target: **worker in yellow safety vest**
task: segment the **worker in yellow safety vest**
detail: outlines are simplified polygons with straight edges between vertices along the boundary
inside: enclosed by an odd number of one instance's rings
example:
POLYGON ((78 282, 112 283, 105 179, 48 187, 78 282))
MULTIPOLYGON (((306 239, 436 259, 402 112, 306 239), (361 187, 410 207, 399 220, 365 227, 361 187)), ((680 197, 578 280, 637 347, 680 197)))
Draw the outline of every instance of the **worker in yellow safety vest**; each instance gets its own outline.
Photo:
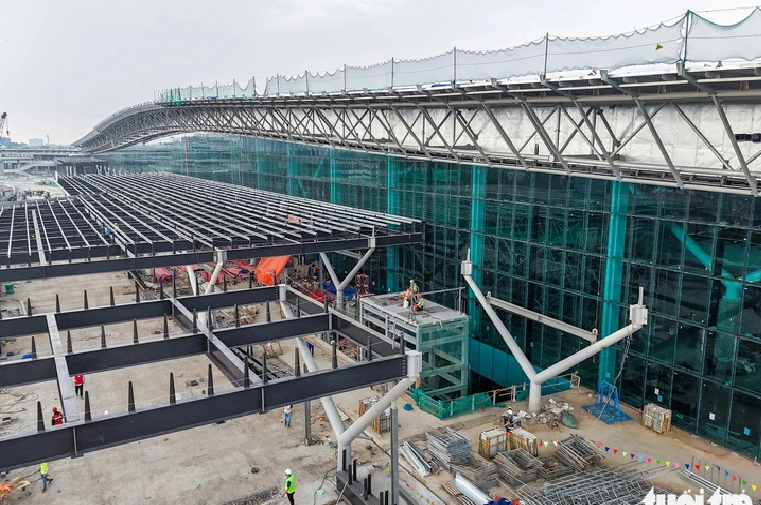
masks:
POLYGON ((48 463, 40 463, 40 474, 43 487, 42 492, 46 492, 48 484, 54 480, 49 478, 48 471, 48 463))
POLYGON ((281 496, 282 497, 287 495, 290 505, 294 505, 295 484, 295 480, 291 469, 287 468, 285 471, 285 476, 284 491, 281 496))

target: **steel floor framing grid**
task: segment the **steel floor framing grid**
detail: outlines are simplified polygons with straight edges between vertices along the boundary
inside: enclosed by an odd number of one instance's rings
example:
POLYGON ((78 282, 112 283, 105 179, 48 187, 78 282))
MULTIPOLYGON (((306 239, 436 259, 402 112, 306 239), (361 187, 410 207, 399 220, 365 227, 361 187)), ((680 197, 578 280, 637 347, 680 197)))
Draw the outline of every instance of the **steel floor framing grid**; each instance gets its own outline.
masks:
POLYGON ((163 174, 139 174, 119 176, 98 175, 79 177, 60 177, 59 182, 69 196, 55 199, 26 201, 0 208, 0 253, 6 253, 5 269, 0 269, 0 282, 104 272, 125 271, 219 261, 364 249, 421 242, 423 224, 419 221, 400 216, 362 210, 184 176, 163 174))
POLYGON ((244 289, 199 296, 161 298, 156 300, 2 319, 0 323, 0 338, 29 339, 30 347, 35 334, 48 334, 52 356, 0 363, 0 388, 56 380, 65 419, 62 425, 46 426, 38 401, 36 430, 0 437, 0 470, 8 470, 39 462, 81 453, 253 413, 261 413, 276 408, 402 378, 408 374, 408 361, 415 358, 389 346, 373 345, 378 336, 355 322, 304 299, 285 286, 244 289), (164 404, 135 408, 135 393, 131 382, 123 411, 98 417, 90 410, 90 395, 86 391, 83 411, 76 402, 71 377, 76 374, 87 374, 161 361, 166 361, 204 354, 210 359, 205 395, 180 399, 176 396, 172 375, 164 404), (370 351, 366 361, 339 366, 334 352, 332 368, 303 374, 296 356, 294 375, 270 378, 265 359, 255 367, 245 354, 232 351, 254 345, 323 332, 330 333, 333 339, 350 338, 370 351), (240 326, 238 320, 229 328, 214 328, 212 310, 232 307, 236 314, 240 305, 282 301, 296 306, 296 318, 240 326), (100 349, 73 352, 70 338, 64 331, 130 321, 135 321, 135 336, 132 344, 109 347, 103 331, 100 349), (163 337, 143 342, 137 332, 137 320, 164 317, 163 337), (230 381, 233 388, 215 393, 212 378, 212 368, 215 364, 230 381), (167 328, 167 315, 183 319, 191 332, 171 337, 167 328))

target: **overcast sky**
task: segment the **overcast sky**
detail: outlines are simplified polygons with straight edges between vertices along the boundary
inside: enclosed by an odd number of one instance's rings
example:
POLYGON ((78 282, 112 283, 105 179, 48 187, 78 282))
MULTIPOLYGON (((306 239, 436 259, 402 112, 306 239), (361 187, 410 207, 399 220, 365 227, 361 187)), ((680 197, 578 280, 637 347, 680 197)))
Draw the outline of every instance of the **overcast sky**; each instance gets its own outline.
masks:
MULTIPOLYGON (((613 34, 652 25, 687 11, 748 6, 747 0, 640 0, 633 2, 610 0, 588 0, 579 3, 566 0, 521 1, 509 0, 274 0, 264 1, 174 0, 2 0, 0 7, 0 111, 7 111, 12 139, 22 142, 49 135, 52 143, 67 144, 88 133, 93 125, 120 108, 153 99, 155 89, 232 81, 272 75, 326 70, 347 64, 369 64, 391 58, 417 58, 437 54, 455 46, 465 49, 493 49, 507 47, 539 38, 545 33, 574 36, 613 34)), ((705 15, 720 20, 737 19, 741 12, 705 15)))

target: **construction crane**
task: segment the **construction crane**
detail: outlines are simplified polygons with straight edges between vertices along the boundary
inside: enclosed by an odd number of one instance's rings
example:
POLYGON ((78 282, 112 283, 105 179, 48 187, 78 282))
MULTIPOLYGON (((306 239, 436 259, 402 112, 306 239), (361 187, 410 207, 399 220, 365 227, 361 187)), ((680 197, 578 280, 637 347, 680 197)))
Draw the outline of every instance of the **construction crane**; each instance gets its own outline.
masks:
POLYGON ((4 129, 5 131, 6 135, 9 139, 10 137, 9 131, 5 128, 8 128, 7 114, 6 112, 2 112, 0 116, 0 138, 2 138, 3 134, 4 129))

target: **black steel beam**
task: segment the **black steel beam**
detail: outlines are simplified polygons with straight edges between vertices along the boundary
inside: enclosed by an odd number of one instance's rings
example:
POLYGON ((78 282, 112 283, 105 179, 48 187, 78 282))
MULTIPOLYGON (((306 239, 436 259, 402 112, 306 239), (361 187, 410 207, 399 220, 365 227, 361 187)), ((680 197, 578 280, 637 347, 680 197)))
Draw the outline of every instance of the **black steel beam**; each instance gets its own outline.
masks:
POLYGON ((0 338, 7 337, 11 337, 43 333, 47 333, 47 319, 45 315, 30 316, 32 317, 24 316, 13 318, 8 318, 0 320, 0 338))
MULTIPOLYGON (((41 266, 6 268, 0 270, 0 283, 34 279, 40 279, 67 276, 170 267, 212 262, 216 259, 213 251, 171 254, 156 256, 140 256, 132 258, 117 258, 75 263, 41 266)), ((371 238, 352 238, 326 241, 307 242, 294 244, 273 244, 259 247, 227 250, 225 254, 228 260, 249 259, 277 256, 313 254, 323 252, 334 252, 349 249, 367 249, 370 245, 371 238)), ((420 243, 423 235, 419 233, 375 237, 376 248, 395 245, 420 243)))
POLYGON ((80 421, 48 428, 47 431, 20 434, 0 439, 0 468, 8 470, 100 449, 214 422, 268 410, 374 385, 406 376, 406 356, 396 356, 298 376, 272 380, 260 385, 246 389, 240 388, 216 393, 212 396, 178 401, 174 404, 167 404, 143 408, 131 413, 114 414, 88 422, 80 421))
POLYGON ((286 319, 237 328, 231 328, 215 331, 216 336, 226 345, 231 348, 242 347, 249 345, 260 344, 268 342, 328 331, 330 327, 330 314, 318 314, 316 315, 308 315, 300 318, 286 319))
POLYGON ((357 343, 368 348, 373 352, 381 356, 388 356, 399 353, 399 348, 393 348, 391 344, 385 340, 379 335, 353 321, 338 314, 334 314, 334 320, 333 329, 344 336, 357 343))
MULTIPOLYGON (((144 301, 139 303, 124 304, 56 313, 55 315, 59 331, 75 329, 149 318, 161 317, 165 314, 172 314, 173 305, 169 299, 144 301)), ((217 293, 206 295, 181 297, 177 300, 191 311, 196 310, 200 312, 212 308, 231 307, 236 304, 243 305, 278 300, 278 287, 258 287, 254 288, 217 293)), ((0 338, 28 335, 47 332, 46 315, 36 315, 31 317, 23 316, 0 320, 0 338)))
POLYGON ((196 296, 178 297, 177 300, 191 312, 196 309, 199 313, 210 308, 231 307, 236 304, 241 305, 260 303, 277 300, 279 295, 277 287, 258 287, 256 288, 230 291, 196 296))
POLYGON ((191 356, 207 352, 206 336, 199 334, 191 334, 165 340, 159 340, 76 353, 66 356, 69 369, 72 374, 86 374, 137 365, 191 356))
POLYGON ((29 383, 36 383, 56 379, 56 367, 54 358, 49 357, 37 359, 17 361, 0 364, 0 388, 22 385, 29 383))
MULTIPOLYGON (((101 307, 54 314, 60 331, 75 329, 134 320, 161 317, 165 314, 172 314, 172 306, 169 300, 153 300, 144 302, 101 307)), ((1 329, 6 320, 1 320, 0 325, 1 329)))

